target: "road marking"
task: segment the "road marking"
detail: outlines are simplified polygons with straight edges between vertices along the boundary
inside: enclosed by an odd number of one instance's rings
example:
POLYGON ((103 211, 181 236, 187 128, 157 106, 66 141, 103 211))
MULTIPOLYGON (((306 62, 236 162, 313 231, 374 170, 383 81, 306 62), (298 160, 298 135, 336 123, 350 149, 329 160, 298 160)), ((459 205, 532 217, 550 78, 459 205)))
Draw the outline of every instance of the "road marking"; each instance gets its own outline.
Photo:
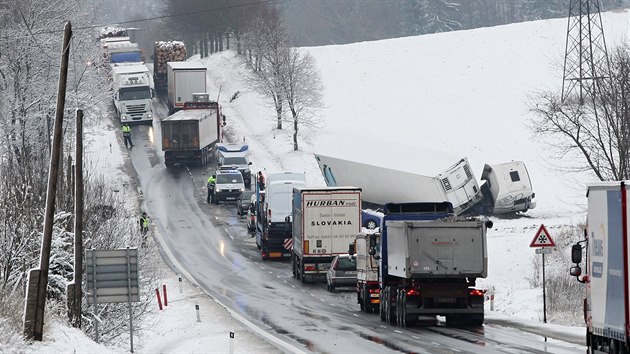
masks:
POLYGON ((296 288, 296 286, 294 285, 290 285, 294 288, 296 288))
POLYGON ((285 279, 284 282, 284 283, 288 283, 285 279))
POLYGON ((360 317, 356 314, 355 313, 351 314, 356 317, 360 317))
POLYGON ((278 275, 276 275, 276 278, 280 279, 280 276, 278 275))
POLYGON ((452 351, 456 352, 460 352, 462 351, 454 348, 450 348, 452 351))
POLYGON ((398 330, 394 330, 394 332, 401 334, 404 332, 398 330))
POLYGON ((417 339, 419 340, 420 338, 416 336, 412 335, 412 338, 417 339))
POLYGON ((386 328, 388 327, 384 325, 380 325, 381 328, 386 328))
POLYGON ((315 297, 315 295, 311 293, 309 293, 310 296, 315 297))
POLYGON ((431 343, 437 346, 440 346, 441 344, 436 342, 433 342, 431 343))
POLYGON ((320 301, 325 302, 327 301, 324 299, 320 299, 320 301))
POLYGON ((273 274, 273 272, 272 271, 268 271, 269 274, 273 274))

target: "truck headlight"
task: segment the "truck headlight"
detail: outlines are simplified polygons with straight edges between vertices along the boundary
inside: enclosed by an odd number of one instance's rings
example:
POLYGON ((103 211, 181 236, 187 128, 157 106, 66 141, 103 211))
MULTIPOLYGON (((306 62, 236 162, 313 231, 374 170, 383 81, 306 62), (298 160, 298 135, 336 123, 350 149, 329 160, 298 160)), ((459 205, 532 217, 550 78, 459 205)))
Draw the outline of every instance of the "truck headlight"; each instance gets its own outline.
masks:
POLYGON ((150 113, 148 113, 147 116, 148 118, 152 118, 152 114, 150 113))
POLYGON ((243 192, 245 191, 245 188, 241 188, 240 191, 243 192))
POLYGON ((218 188, 214 191, 217 192, 221 192, 221 189, 218 188))
POLYGON ((129 118, 125 115, 122 115, 121 118, 122 120, 126 120, 129 118))

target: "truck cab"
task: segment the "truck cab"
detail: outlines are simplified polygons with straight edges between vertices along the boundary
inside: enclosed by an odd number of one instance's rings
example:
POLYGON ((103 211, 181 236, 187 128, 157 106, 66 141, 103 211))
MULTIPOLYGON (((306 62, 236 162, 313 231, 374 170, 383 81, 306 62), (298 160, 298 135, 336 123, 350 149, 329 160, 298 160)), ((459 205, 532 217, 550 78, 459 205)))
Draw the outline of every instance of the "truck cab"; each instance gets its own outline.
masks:
POLYGON ((136 65, 116 66, 112 67, 112 73, 114 93, 113 98, 115 108, 121 123, 140 123, 147 122, 151 123, 153 118, 153 108, 152 101, 155 95, 152 79, 148 68, 144 64, 136 65))

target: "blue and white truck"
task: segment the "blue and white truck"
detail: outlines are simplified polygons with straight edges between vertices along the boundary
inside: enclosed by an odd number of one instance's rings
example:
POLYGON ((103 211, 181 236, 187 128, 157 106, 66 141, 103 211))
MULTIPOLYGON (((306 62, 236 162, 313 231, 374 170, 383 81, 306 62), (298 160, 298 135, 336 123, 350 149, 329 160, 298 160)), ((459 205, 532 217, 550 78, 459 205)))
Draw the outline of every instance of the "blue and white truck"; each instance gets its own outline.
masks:
POLYGON ((427 316, 445 316, 447 325, 462 324, 477 326, 482 325, 484 320, 484 290, 476 287, 476 279, 487 277, 487 248, 486 229, 493 226, 490 221, 474 218, 459 218, 454 216, 452 204, 448 202, 424 203, 389 203, 384 206, 384 216, 379 245, 377 241, 378 233, 368 236, 370 248, 369 253, 379 260, 380 316, 381 320, 403 327, 410 325, 427 316))
POLYGON ((629 257, 630 247, 628 225, 630 216, 629 197, 629 184, 625 182, 601 182, 587 186, 587 225, 585 231, 585 239, 572 247, 572 261, 577 264, 571 268, 571 275, 578 277, 579 281, 585 284, 584 315, 586 326, 586 340, 589 352, 622 353, 630 353, 630 318, 629 257), (584 247, 586 251, 586 258, 584 275, 580 266, 584 247))

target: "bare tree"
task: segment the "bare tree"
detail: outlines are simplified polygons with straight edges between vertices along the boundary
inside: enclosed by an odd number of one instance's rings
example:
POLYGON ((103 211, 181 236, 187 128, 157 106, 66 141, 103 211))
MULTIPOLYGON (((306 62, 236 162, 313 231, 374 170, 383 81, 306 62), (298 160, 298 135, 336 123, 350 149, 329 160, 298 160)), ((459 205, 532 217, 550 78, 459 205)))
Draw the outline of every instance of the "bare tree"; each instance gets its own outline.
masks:
POLYGON ((566 100, 561 102, 559 93, 543 92, 536 95, 530 108, 537 116, 533 123, 532 129, 536 134, 551 136, 560 141, 556 146, 561 155, 576 154, 582 157, 585 162, 576 170, 590 170, 601 180, 624 180, 630 178, 630 128, 629 124, 630 114, 630 47, 625 44, 613 50, 610 58, 612 74, 612 86, 600 85, 596 100, 580 105, 579 100, 566 100))
POLYGON ((254 61, 249 61, 250 66, 253 68, 254 73, 251 80, 252 85, 265 95, 272 99, 276 113, 277 125, 277 129, 282 129, 283 107, 283 83, 284 69, 285 65, 283 61, 287 58, 288 44, 288 35, 285 26, 275 11, 266 11, 260 13, 244 37, 249 52, 253 54, 254 61))
POLYGON ((321 107, 323 86, 313 57, 308 53, 296 48, 291 48, 286 51, 286 59, 283 61, 284 65, 284 74, 282 82, 284 95, 292 117, 294 130, 293 135, 294 152, 298 150, 298 137, 299 127, 306 125, 316 126, 319 122, 313 113, 313 109, 321 107))

